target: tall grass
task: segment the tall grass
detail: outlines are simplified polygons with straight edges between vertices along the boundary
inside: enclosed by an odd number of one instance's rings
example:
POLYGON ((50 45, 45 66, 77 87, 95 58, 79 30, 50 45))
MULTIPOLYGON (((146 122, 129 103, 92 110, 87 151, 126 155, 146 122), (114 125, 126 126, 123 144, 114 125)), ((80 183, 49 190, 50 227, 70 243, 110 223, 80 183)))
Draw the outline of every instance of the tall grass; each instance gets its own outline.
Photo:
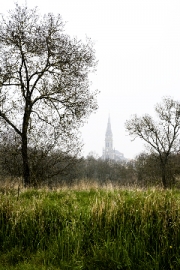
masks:
POLYGON ((180 191, 151 189, 147 190, 129 189, 111 189, 104 189, 76 190, 78 189, 53 191, 43 190, 26 190, 17 196, 17 192, 10 190, 0 193, 0 269, 19 269, 32 269, 99 269, 180 269, 180 191))

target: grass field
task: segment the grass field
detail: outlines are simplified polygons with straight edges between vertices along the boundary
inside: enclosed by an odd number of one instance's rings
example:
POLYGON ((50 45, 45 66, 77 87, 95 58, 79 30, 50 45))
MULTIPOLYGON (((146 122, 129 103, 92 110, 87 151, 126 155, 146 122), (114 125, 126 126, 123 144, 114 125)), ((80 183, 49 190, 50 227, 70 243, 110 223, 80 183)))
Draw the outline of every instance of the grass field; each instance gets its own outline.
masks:
POLYGON ((98 188, 88 189, 68 189, 52 191, 46 190, 34 190, 32 189, 20 191, 19 197, 16 189, 6 189, 2 188, 0 192, 0 270, 34 270, 81 269, 86 270, 91 269, 95 270, 104 269, 144 269, 148 270, 157 269, 161 270, 180 269, 180 191, 176 190, 166 190, 156 189, 142 190, 126 188, 127 189, 102 189, 98 188))

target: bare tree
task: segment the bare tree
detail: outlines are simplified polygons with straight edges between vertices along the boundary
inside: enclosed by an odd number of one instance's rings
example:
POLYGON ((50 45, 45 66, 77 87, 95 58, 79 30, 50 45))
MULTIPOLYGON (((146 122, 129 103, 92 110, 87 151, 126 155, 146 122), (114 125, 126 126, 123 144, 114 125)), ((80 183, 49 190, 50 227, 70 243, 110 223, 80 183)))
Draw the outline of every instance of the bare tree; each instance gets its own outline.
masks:
POLYGON ((125 125, 127 130, 131 136, 135 138, 138 137, 144 140, 147 144, 151 153, 157 153, 159 158, 161 170, 162 183, 165 189, 168 185, 167 172, 167 167, 170 155, 178 150, 179 150, 179 141, 180 119, 179 115, 180 113, 180 103, 177 101, 175 101, 171 98, 164 98, 162 104, 156 104, 155 110, 159 118, 159 122, 154 121, 151 116, 147 115, 142 117, 138 117, 134 115, 131 120, 126 121, 125 125))
POLYGON ((52 143, 56 142, 60 140, 58 147, 62 147, 61 142, 67 140, 69 144, 73 139, 76 139, 76 132, 83 121, 89 114, 97 109, 96 97, 97 91, 91 92, 89 86, 88 73, 93 71, 96 65, 95 56, 92 43, 89 39, 84 45, 81 41, 71 38, 63 32, 64 24, 60 15, 56 16, 49 14, 40 17, 36 9, 30 9, 16 5, 15 9, 9 12, 9 16, 2 18, 0 26, 0 56, 1 60, 0 67, 0 126, 5 130, 7 126, 12 128, 20 138, 21 142, 21 149, 23 164, 23 174, 25 187, 30 184, 30 172, 28 160, 28 146, 38 141, 39 146, 45 145, 47 140, 52 143))

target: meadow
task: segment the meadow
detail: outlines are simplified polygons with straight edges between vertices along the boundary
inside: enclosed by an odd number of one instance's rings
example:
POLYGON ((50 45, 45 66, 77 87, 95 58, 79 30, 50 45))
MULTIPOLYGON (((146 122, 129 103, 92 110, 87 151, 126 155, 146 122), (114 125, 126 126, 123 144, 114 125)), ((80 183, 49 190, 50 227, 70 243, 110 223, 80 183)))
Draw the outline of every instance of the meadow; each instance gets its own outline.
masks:
POLYGON ((95 188, 91 187, 82 188, 78 188, 64 188, 56 190, 40 189, 24 189, 18 192, 17 189, 5 188, 0 188, 0 270, 48 270, 81 269, 85 270, 130 269, 144 269, 148 270, 157 269, 180 269, 180 190, 164 190, 156 188, 152 189, 100 187, 95 188))

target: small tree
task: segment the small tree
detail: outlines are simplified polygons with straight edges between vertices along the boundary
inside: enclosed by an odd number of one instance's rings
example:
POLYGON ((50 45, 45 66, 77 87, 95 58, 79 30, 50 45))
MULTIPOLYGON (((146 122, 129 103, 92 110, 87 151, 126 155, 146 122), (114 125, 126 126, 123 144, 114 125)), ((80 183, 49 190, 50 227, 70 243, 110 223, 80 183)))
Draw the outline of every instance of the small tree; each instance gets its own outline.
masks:
POLYGON ((76 132, 83 121, 91 112, 97 109, 96 96, 97 92, 90 92, 89 86, 88 73, 93 71, 96 65, 95 56, 92 44, 90 40, 85 44, 76 39, 72 39, 63 33, 64 25, 60 15, 56 17, 51 14, 46 15, 41 18, 38 14, 36 9, 29 9, 26 7, 21 7, 17 4, 15 10, 9 12, 9 17, 6 18, 2 17, 0 28, 0 56, 1 60, 0 67, 0 129, 6 130, 6 128, 11 127, 19 137, 21 142, 21 151, 23 163, 23 175, 25 187, 30 184, 30 171, 28 159, 28 146, 33 147, 35 143, 40 147, 46 147, 47 143, 60 148, 67 147, 72 142, 77 140, 76 132))
POLYGON ((159 160, 159 155, 156 153, 146 154, 148 153, 140 153, 136 158, 134 162, 134 165, 137 178, 137 183, 141 185, 142 186, 146 186, 154 184, 159 184, 159 179, 161 179, 161 166, 159 160))
POLYGON ((0 175, 4 180, 4 177, 11 177, 11 181, 15 176, 15 178, 20 177, 22 177, 22 162, 20 146, 20 140, 18 135, 9 128, 8 133, 7 132, 5 133, 1 132, 0 141, 0 175))
POLYGON ((180 127, 180 103, 170 98, 164 98, 162 104, 156 104, 155 110, 159 118, 159 122, 154 121, 151 116, 147 115, 141 117, 137 117, 136 115, 126 122, 125 126, 130 135, 134 137, 134 138, 138 137, 142 139, 149 145, 149 149, 151 153, 157 153, 160 162, 162 183, 165 189, 169 183, 167 175, 167 168, 169 160, 170 155, 179 149, 179 139, 178 139, 180 127))

